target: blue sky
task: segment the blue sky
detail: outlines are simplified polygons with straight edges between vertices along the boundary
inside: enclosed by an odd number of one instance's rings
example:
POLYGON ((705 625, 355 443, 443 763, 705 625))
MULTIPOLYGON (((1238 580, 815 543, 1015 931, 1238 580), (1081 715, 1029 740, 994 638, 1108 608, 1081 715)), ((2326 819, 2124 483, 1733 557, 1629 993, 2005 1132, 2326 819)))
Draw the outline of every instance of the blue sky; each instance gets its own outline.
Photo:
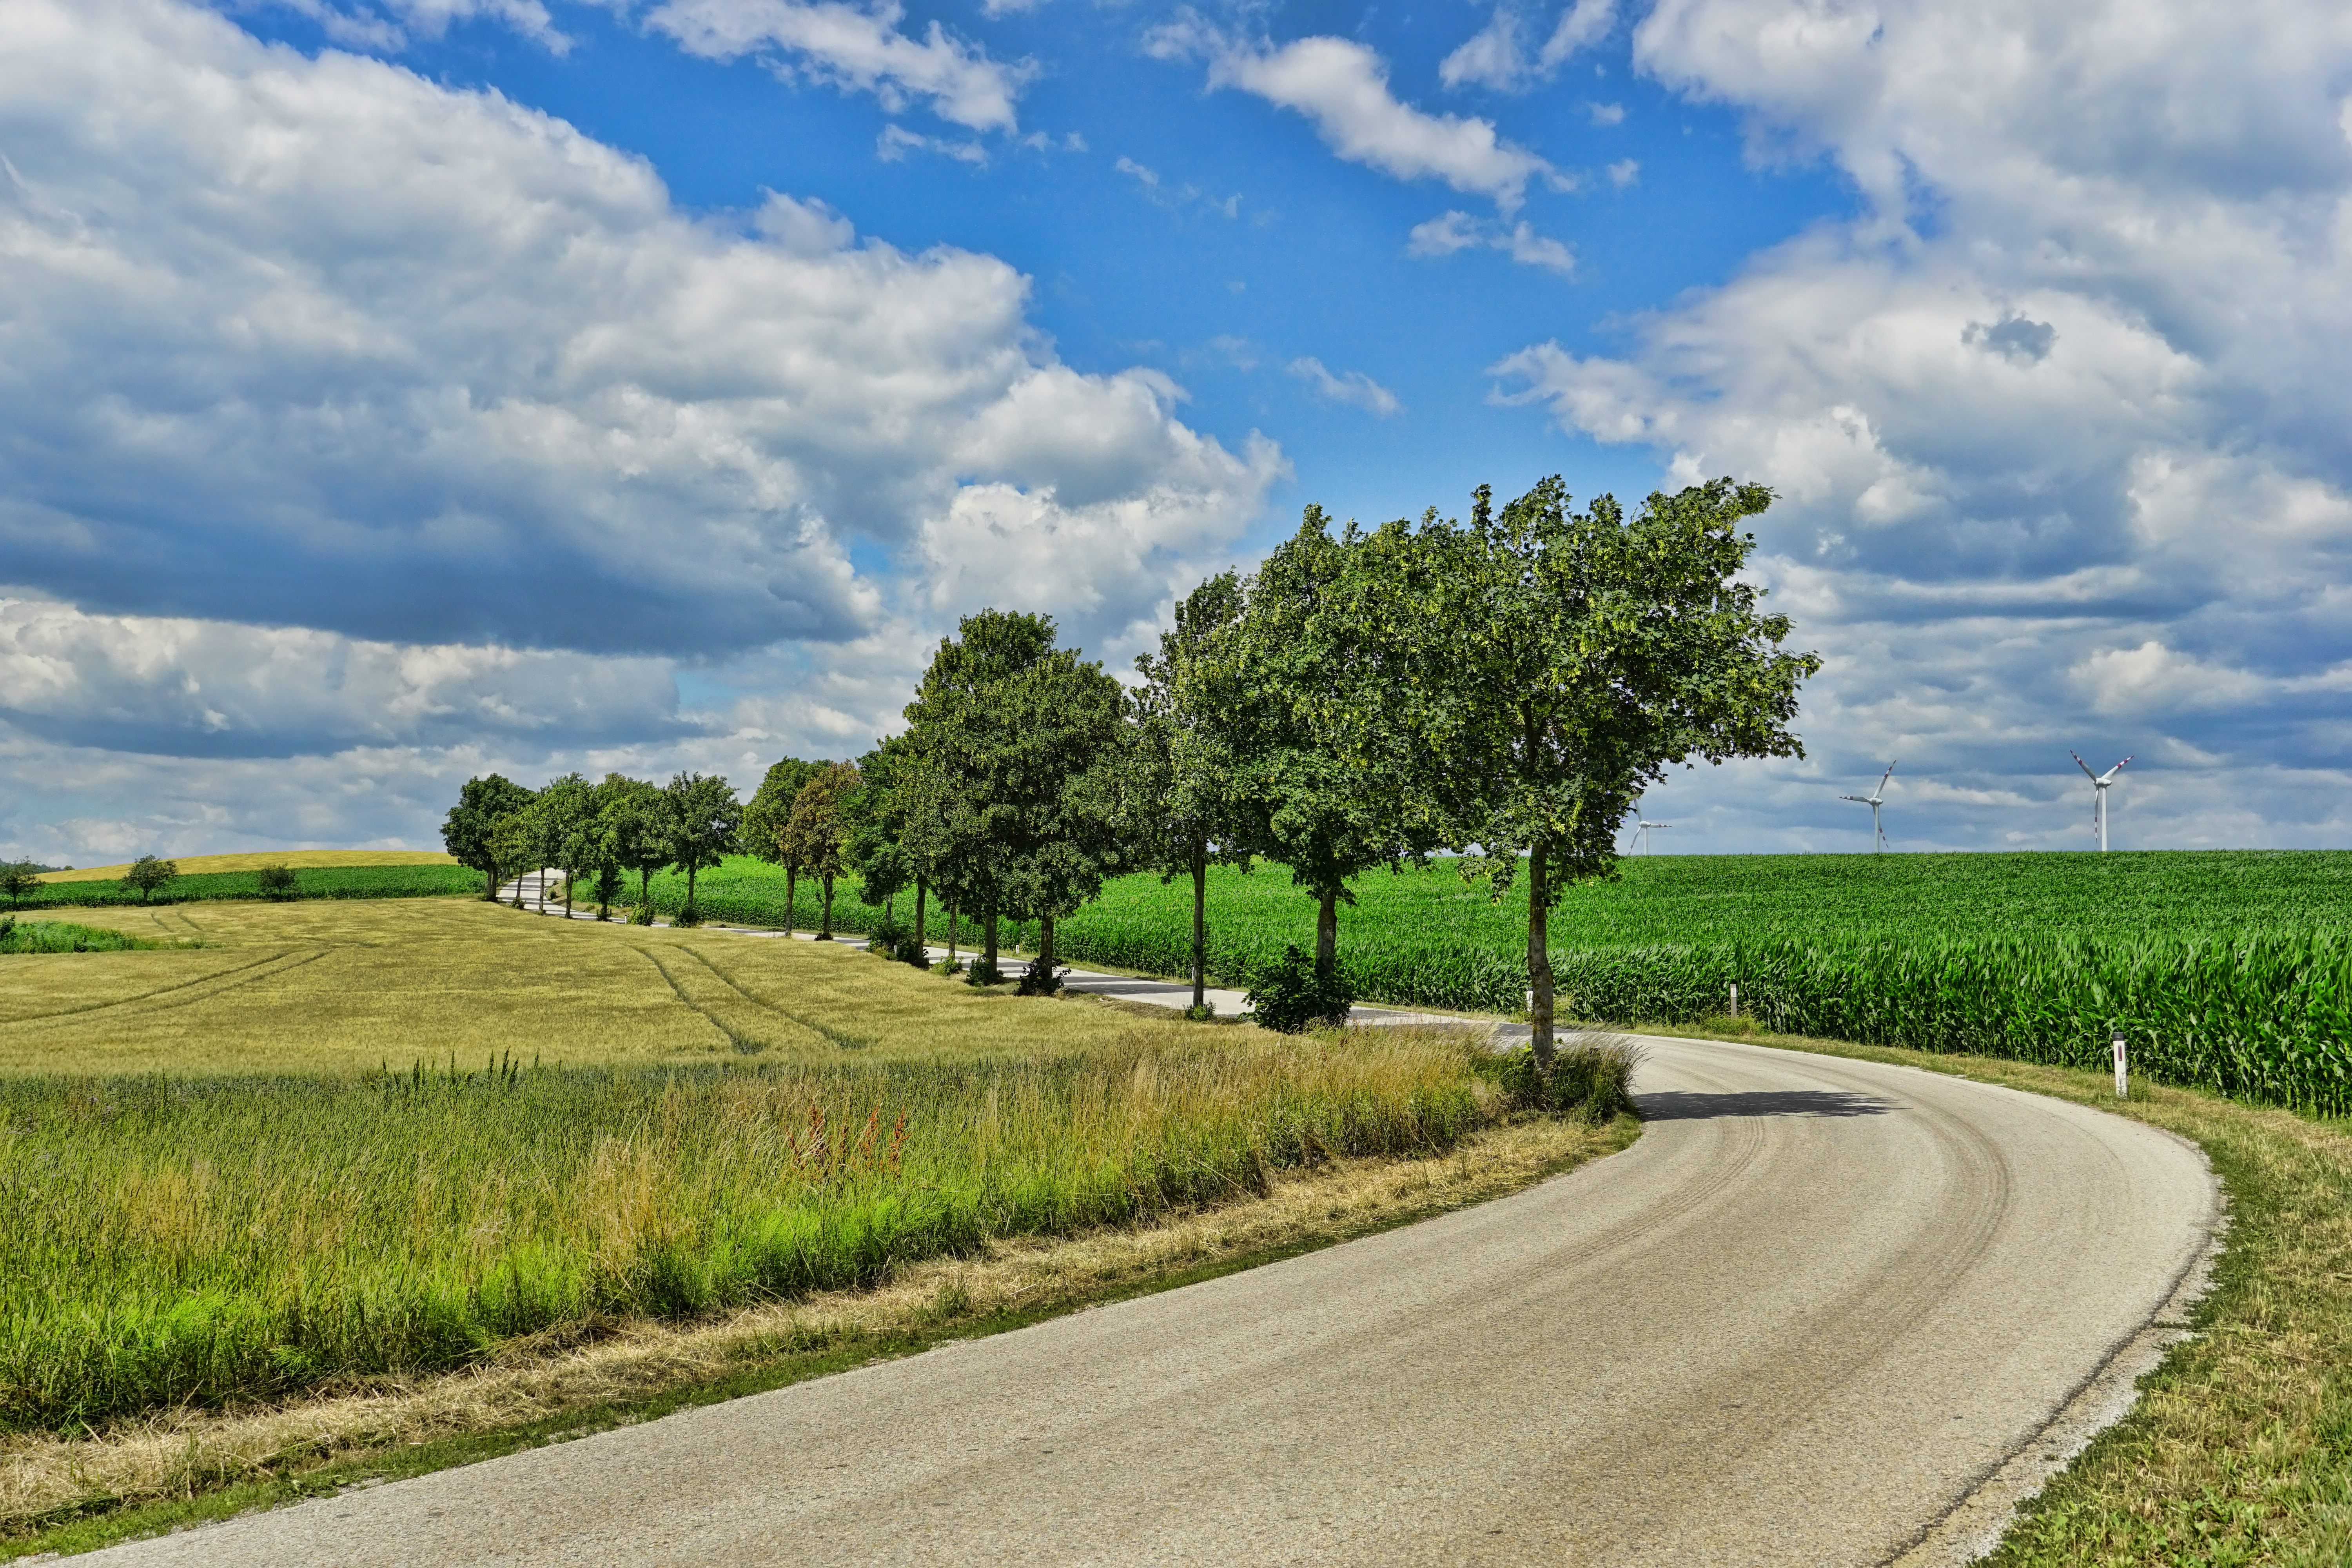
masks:
POLYGON ((2224 18, 2179 0, 2107 5, 1723 0, 1434 5, 879 5, 844 0, 0 0, 0 850, 73 862, 286 845, 427 844, 457 783, 474 772, 719 770, 746 785, 778 754, 855 754, 889 726, 937 637, 986 604, 1053 611, 1071 638, 1121 669, 1192 582, 1257 557, 1310 502, 1373 521, 1562 473, 1580 497, 1733 474, 1775 487, 1754 571, 1828 661, 1801 720, 1810 758, 1681 775, 1650 803, 1682 851, 1866 847, 1859 793, 1898 756, 1887 826, 1896 847, 2088 848, 2089 792, 2066 753, 2137 758, 2112 802, 2119 847, 2345 845, 2352 731, 2352 456, 2340 366, 2352 335, 2352 23, 2332 7, 2267 1, 2224 18))

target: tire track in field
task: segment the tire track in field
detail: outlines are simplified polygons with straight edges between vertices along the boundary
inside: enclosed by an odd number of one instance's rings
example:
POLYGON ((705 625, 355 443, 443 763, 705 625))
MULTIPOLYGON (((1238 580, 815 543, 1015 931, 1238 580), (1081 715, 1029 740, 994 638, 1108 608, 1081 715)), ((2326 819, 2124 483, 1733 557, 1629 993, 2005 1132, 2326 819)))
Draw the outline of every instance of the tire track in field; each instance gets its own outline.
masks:
POLYGON ((119 1008, 128 1008, 225 980, 211 992, 165 1002, 146 1012, 195 1004, 258 980, 287 973, 325 956, 329 950, 320 949, 284 963, 294 954, 282 951, 247 963, 131 995, 0 1020, 0 1028, 82 1016, 119 1008), (279 967, 257 973, 273 963, 279 967))
POLYGON ((750 1031, 740 1014, 747 1008, 789 1023, 795 1022, 762 1007, 730 986, 734 998, 697 996, 688 985, 699 977, 681 965, 674 969, 651 947, 639 946, 635 949, 657 970, 681 1003, 706 1019, 727 1038, 735 1051, 747 1057, 766 1051, 773 1042, 750 1031), (727 1014, 737 1015, 731 1022, 727 1014))
POLYGON ((693 958, 730 991, 754 1007, 815 1033, 838 1048, 845 1050, 866 1049, 875 1043, 872 1038, 845 1034, 814 1018, 805 1017, 751 992, 719 968, 700 951, 680 944, 676 950, 693 958))

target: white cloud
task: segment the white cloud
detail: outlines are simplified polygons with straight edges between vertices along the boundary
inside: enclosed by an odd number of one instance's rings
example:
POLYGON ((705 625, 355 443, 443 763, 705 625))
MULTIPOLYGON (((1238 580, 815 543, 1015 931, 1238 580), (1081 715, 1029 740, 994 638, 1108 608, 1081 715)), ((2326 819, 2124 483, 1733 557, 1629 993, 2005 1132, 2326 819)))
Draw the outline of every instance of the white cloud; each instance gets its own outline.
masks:
POLYGON ((1469 248, 1490 248, 1505 252, 1520 264, 1537 266, 1565 275, 1573 274, 1576 263, 1573 249, 1560 241, 1538 234, 1523 220, 1508 226, 1485 224, 1459 210, 1447 212, 1414 226, 1409 233, 1406 254, 1422 258, 1444 258, 1469 248))
MULTIPOLYGON (((1634 31, 1639 67, 1682 91, 1738 110, 1758 156, 1830 158, 1864 194, 1863 212, 1753 257, 1733 280, 1639 320, 1627 353, 1584 358, 1539 343, 1496 365, 1506 395, 1541 400, 1571 432, 1657 448, 1674 483, 1730 472, 1776 488, 1758 567, 1833 661, 1809 699, 1809 728, 1847 745, 1986 781, 2063 764, 2065 747, 2141 752, 2138 806, 2183 842, 2312 840, 2344 810, 2315 801, 2319 780, 2345 788, 2352 701, 2322 674, 2352 663, 2352 393, 2340 370, 2352 342, 2352 172, 2341 86, 2352 77, 2352 12, 2274 0, 2225 14, 2169 0, 2050 8, 2016 0, 1838 10, 1780 0, 1662 0, 1634 31), (2260 763, 2273 804, 2231 796, 2223 779, 2260 763), (2286 838, 2255 833, 2265 813, 2286 838)), ((1953 837, 1995 831, 1996 815, 1952 804, 1953 837)), ((2071 805, 2059 843, 2080 846, 2071 805)))
POLYGON ((1361 371, 1350 371, 1338 375, 1329 371, 1318 357, 1304 357, 1290 361, 1287 373, 1309 384, 1319 396, 1329 402, 1360 407, 1381 419, 1401 412, 1402 405, 1394 394, 1361 371))
POLYGON ((1621 103, 1604 103, 1594 102, 1587 105, 1592 123, 1598 127, 1612 127, 1622 123, 1627 113, 1621 103))
POLYGON ((1308 118, 1337 155, 1402 180, 1438 178, 1455 190, 1486 195, 1507 213, 1519 206, 1528 180, 1553 173, 1545 159, 1500 139, 1492 122, 1482 119, 1432 115, 1399 101, 1390 90, 1387 66, 1372 49, 1350 40, 1327 37, 1307 37, 1279 47, 1234 41, 1189 17, 1152 33, 1149 46, 1160 58, 1207 57, 1212 88, 1236 88, 1308 118))
POLYGON ((1472 84, 1515 91, 1550 76, 1571 57, 1604 38, 1615 23, 1615 0, 1578 0, 1565 11, 1533 58, 1524 55, 1519 45, 1524 16, 1508 4, 1498 5, 1486 26, 1441 61, 1440 79, 1448 89, 1472 84))
POLYGON ((333 0, 273 0, 277 5, 311 19, 333 42, 357 49, 398 50, 415 38, 439 39, 453 25, 479 19, 502 24, 537 40, 559 54, 568 51, 569 42, 555 27, 551 17, 540 0, 352 0, 339 5, 333 0))
POLYGON ((912 152, 928 152, 978 167, 986 165, 990 158, 985 148, 976 142, 937 138, 911 132, 896 123, 890 123, 877 137, 877 157, 883 162, 901 162, 912 152))
POLYGON ((667 661, 463 645, 403 646, 297 627, 265 627, 179 617, 93 616, 53 601, 0 596, 0 718, 51 739, 186 754, 262 755, 338 750, 352 745, 447 743, 487 736, 560 739, 643 738, 677 729, 677 691, 667 661))
POLYGON ((1033 63, 996 61, 978 46, 950 34, 935 19, 918 39, 899 30, 906 15, 898 0, 877 0, 863 5, 831 0, 665 0, 647 16, 648 26, 673 37, 690 54, 726 61, 754 54, 772 58, 782 75, 803 74, 845 89, 875 93, 893 113, 913 100, 924 100, 938 117, 976 131, 1012 131, 1016 127, 1016 99, 1035 70, 1033 63))
POLYGON ((1628 188, 1638 182, 1640 171, 1639 162, 1630 158, 1610 164, 1605 171, 1613 187, 1621 189, 1628 188))
POLYGON ((853 541, 907 550, 971 482, 1065 494, 1159 496, 1189 485, 1196 514, 1230 536, 1262 500, 1264 466, 1195 436, 1128 375, 1076 375, 1043 351, 1026 319, 1028 282, 995 258, 941 247, 917 257, 855 237, 838 213, 777 196, 735 228, 680 215, 646 165, 495 96, 451 91, 373 60, 266 49, 211 13, 154 0, 96 0, 0 12, 0 136, 18 177, 0 186, 0 549, 16 583, 93 610, 305 625, 376 640, 721 653, 792 637, 853 637, 886 613, 887 590, 849 567, 853 541), (1050 385, 1054 417, 1122 435, 1068 473, 1021 422, 1050 385))

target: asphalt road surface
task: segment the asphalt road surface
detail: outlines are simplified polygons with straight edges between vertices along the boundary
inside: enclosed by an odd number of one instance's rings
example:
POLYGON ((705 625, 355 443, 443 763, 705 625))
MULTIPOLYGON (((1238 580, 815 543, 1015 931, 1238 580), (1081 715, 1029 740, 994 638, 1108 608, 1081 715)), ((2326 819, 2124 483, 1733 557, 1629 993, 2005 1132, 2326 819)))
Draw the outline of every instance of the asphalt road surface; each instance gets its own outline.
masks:
POLYGON ((2218 1193, 2200 1153, 2147 1127, 2053 1100, 1895 1068, 1718 1044, 1659 1040, 1636 1079, 1649 1127, 1633 1149, 1507 1199, 1249 1272, 611 1433, 112 1550, 94 1559, 144 1564, 1515 1563, 1870 1564, 1901 1555, 2012 1457, 2046 1443, 2053 1415, 2145 1329, 2207 1248, 2218 1193))

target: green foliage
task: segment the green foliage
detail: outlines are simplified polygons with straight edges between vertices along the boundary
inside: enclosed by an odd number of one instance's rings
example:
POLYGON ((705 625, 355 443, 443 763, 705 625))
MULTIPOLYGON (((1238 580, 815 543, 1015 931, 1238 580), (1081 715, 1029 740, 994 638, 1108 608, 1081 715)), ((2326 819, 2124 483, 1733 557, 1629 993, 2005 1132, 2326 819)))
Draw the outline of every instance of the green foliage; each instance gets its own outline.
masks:
POLYGON ((37 894, 42 885, 40 881, 40 868, 31 861, 20 860, 0 863, 0 895, 7 898, 12 909, 19 906, 25 898, 37 894))
POLYGON ((176 879, 179 873, 174 862, 151 855, 143 855, 129 867, 121 879, 121 886, 136 891, 143 904, 151 895, 176 879))
POLYGON ((1336 970, 1325 973, 1308 954, 1295 943, 1286 945, 1281 954, 1258 967, 1244 999, 1253 1010, 1249 1016, 1262 1027, 1283 1033, 1297 1033, 1315 1026, 1344 1023, 1356 999, 1344 976, 1336 970))
POLYGON ((829 764, 824 762, 787 757, 771 765, 744 811, 740 834, 744 852, 776 864, 783 864, 784 853, 780 845, 796 799, 806 784, 829 764))
POLYGON ((112 930, 51 921, 19 921, 12 915, 0 918, 0 953, 49 953, 126 951, 160 946, 159 942, 140 940, 112 930))
POLYGON ((688 896, 680 915, 681 924, 699 923, 693 890, 698 871, 719 865, 726 855, 737 848, 743 808, 725 778, 679 772, 662 792, 662 831, 668 864, 677 866, 688 878, 688 896))
POLYGON ((502 865, 493 839, 500 822, 525 809, 534 793, 497 773, 469 779, 461 788, 459 802, 446 816, 442 831, 445 848, 458 863, 483 874, 487 879, 483 897, 493 900, 503 879, 499 874, 502 865))
POLYGON ((829 763, 809 779, 795 800, 780 838, 782 861, 789 867, 817 879, 823 889, 819 940, 831 939, 834 883, 849 868, 845 853, 852 827, 847 816, 861 782, 857 770, 847 763, 829 763))
POLYGON ((1263 1189, 1266 1171, 1329 1156, 1439 1152, 1482 1123, 1466 1054, 1404 1045, 1363 1050, 1107 1050, 1006 1061, 668 1072, 412 1068, 369 1079, 0 1081, 0 1428, 59 1427, 149 1410, 285 1394, 341 1376, 401 1374, 475 1364, 504 1340, 597 1318, 691 1315, 810 1292, 871 1286, 910 1259, 982 1249, 992 1238, 1082 1230, 1263 1189))
POLYGON ((263 898, 275 901, 286 901, 300 896, 299 878, 292 868, 283 866, 268 866, 259 868, 254 873, 257 889, 263 898))

